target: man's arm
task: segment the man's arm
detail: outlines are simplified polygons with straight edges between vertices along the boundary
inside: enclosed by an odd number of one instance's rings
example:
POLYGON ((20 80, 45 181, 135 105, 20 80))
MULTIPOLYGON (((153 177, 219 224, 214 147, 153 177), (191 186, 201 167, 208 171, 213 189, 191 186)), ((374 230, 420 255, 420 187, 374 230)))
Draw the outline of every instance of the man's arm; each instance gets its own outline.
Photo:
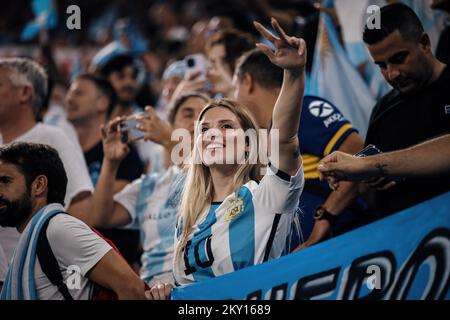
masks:
POLYGON ((120 132, 116 129, 121 120, 117 119, 110 122, 107 127, 102 127, 102 132, 104 155, 103 163, 101 169, 99 178, 93 195, 92 221, 93 225, 103 227, 122 226, 131 222, 131 218, 125 208, 113 201, 114 191, 111 187, 115 185, 117 173, 121 162, 129 152, 128 146, 120 141, 120 132))
MULTIPOLYGON (((323 205, 329 213, 338 216, 345 210, 358 195, 358 185, 352 182, 341 183, 339 188, 333 191, 326 200, 323 205)), ((323 240, 329 233, 331 226, 330 222, 325 219, 320 220, 316 220, 312 231, 309 237, 297 250, 313 245, 323 240)), ((338 150, 346 153, 355 154, 363 148, 364 142, 357 132, 353 132, 347 137, 341 145, 338 150)))
POLYGON ((350 181, 363 180, 373 178, 396 177, 431 176, 450 172, 450 133, 407 149, 361 158, 337 152, 333 153, 322 160, 318 168, 322 176, 327 178, 330 184, 338 187, 341 181, 350 181))
POLYGON ((79 193, 72 199, 67 211, 72 215, 83 221, 88 225, 92 225, 92 219, 91 215, 92 205, 92 193, 89 191, 84 191, 79 193))
POLYGON ((119 256, 114 250, 110 250, 86 275, 88 279, 102 286, 115 292, 118 296, 119 300, 145 300, 145 284, 134 272, 121 256, 119 256))
MULTIPOLYGON (((354 199, 358 194, 357 189, 357 185, 351 182, 348 182, 341 185, 339 189, 333 191, 329 196, 325 202, 324 207, 331 213, 335 215, 339 215, 354 199)), ((359 151, 364 147, 364 141, 358 133, 354 132, 347 137, 341 145, 338 150, 345 153, 350 154, 355 154, 359 151)))

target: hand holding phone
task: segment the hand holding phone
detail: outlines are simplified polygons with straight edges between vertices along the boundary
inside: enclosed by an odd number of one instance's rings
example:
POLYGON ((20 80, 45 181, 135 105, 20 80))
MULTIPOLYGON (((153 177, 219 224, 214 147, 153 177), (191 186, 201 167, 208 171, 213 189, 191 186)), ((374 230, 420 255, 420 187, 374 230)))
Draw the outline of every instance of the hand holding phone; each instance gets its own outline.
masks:
POLYGON ((198 74, 198 76, 194 79, 198 80, 201 80, 206 81, 207 77, 207 64, 205 56, 202 54, 193 54, 185 57, 186 71, 185 77, 186 79, 190 79, 194 76, 192 75, 198 74))
MULTIPOLYGON (((370 187, 380 190, 385 190, 390 188, 396 185, 401 179, 397 179, 391 178, 388 179, 383 177, 377 177, 379 178, 375 178, 365 181, 370 187)), ((356 154, 355 155, 355 156, 360 157, 364 157, 376 155, 382 153, 382 151, 375 146, 371 144, 370 144, 356 154)))
POLYGON ((382 153, 381 152, 377 147, 371 144, 360 150, 357 154, 356 152, 355 156, 360 157, 364 157, 374 155, 382 153))
POLYGON ((139 118, 147 117, 146 113, 138 113, 121 122, 119 127, 120 129, 120 133, 121 141, 124 143, 129 144, 135 142, 144 138, 145 134, 146 133, 138 129, 139 127, 139 118))

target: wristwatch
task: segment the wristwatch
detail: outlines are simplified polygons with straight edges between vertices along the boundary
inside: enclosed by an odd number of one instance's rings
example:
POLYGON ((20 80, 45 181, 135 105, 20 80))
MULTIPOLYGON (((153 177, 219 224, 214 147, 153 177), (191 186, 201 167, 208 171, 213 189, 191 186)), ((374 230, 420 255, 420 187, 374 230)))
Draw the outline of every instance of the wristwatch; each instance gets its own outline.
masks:
POLYGON ((320 220, 324 219, 326 220, 332 225, 337 221, 338 217, 338 216, 331 214, 323 205, 319 206, 315 209, 313 217, 316 220, 320 220))

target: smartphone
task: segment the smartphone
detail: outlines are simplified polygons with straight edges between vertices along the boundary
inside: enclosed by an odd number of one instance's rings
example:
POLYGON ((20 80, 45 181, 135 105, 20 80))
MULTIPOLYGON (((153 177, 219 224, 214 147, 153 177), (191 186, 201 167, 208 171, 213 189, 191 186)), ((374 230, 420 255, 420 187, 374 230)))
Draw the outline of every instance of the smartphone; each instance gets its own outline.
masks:
MULTIPOLYGON (((370 144, 355 154, 355 156, 360 157, 364 157, 371 156, 382 153, 382 151, 375 146, 371 144, 370 144)), ((396 178, 388 178, 387 181, 391 181, 398 182, 403 180, 404 179, 396 178)))
POLYGON ((207 62, 205 56, 202 54, 194 54, 186 56, 184 60, 186 65, 186 78, 188 78, 193 74, 199 73, 198 79, 202 80, 206 80, 207 76, 207 62))
POLYGON ((364 157, 378 154, 382 153, 377 147, 371 144, 370 144, 355 154, 355 156, 360 157, 364 157))
POLYGON ((145 134, 144 132, 137 129, 137 127, 139 123, 138 119, 146 116, 146 114, 144 113, 140 113, 135 115, 134 115, 120 123, 119 127, 120 129, 120 133, 121 141, 128 144, 134 142, 143 138, 145 134))

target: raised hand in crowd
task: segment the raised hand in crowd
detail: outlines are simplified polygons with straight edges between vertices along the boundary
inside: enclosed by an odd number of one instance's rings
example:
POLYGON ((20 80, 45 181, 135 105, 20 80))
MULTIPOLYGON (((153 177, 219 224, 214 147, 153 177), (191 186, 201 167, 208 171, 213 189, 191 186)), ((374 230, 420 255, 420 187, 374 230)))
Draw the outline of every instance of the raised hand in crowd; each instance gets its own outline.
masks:
POLYGON ((273 120, 272 129, 279 129, 280 156, 278 164, 272 159, 274 166, 283 171, 294 176, 301 162, 299 150, 299 142, 297 137, 301 110, 305 81, 305 67, 307 59, 306 44, 303 39, 287 35, 274 18, 271 21, 272 26, 279 36, 273 34, 258 22, 253 22, 256 28, 275 48, 275 52, 267 45, 259 42, 257 46, 270 60, 274 64, 284 69, 284 78, 282 88, 274 109, 272 118, 273 120))
POLYGON ((193 92, 204 92, 208 93, 209 90, 208 85, 208 80, 202 77, 200 72, 196 72, 198 73, 193 73, 181 81, 176 88, 173 94, 169 105, 172 105, 174 101, 175 101, 181 96, 186 93, 193 92))

